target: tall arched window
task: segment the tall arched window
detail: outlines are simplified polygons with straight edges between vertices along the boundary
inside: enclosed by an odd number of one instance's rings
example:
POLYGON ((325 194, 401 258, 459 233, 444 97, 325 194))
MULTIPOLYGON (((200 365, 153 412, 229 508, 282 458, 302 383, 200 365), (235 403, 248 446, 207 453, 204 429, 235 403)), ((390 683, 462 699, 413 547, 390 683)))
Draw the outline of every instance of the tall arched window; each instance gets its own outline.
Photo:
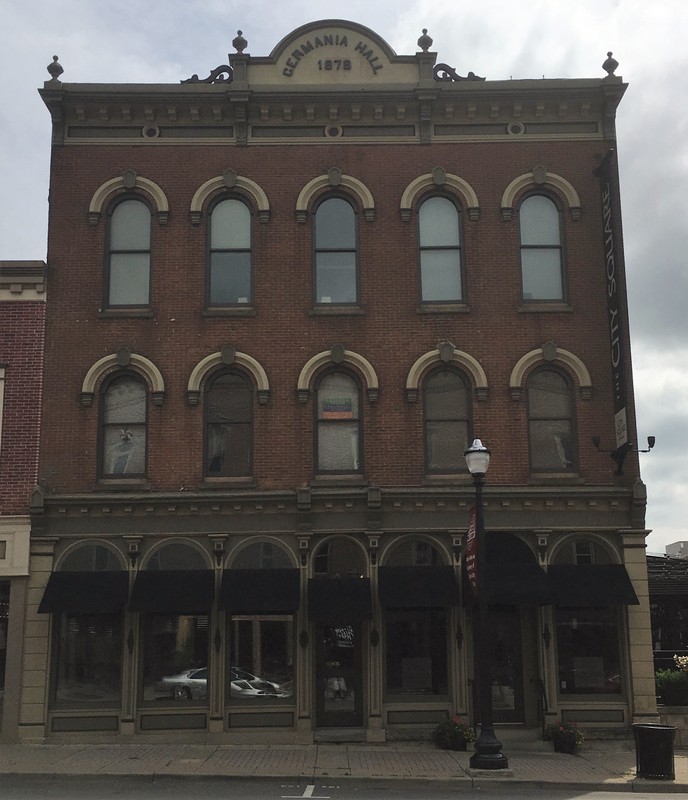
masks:
POLYGON ((542 195, 531 195, 522 202, 519 209, 521 249, 522 293, 524 301, 564 301, 563 262, 559 210, 552 200, 542 195))
POLYGON ((251 304, 252 300, 251 213, 246 204, 238 199, 228 198, 217 203, 212 210, 210 217, 210 224, 207 291, 207 301, 209 306, 221 306, 251 304))
POLYGON ((105 386, 102 399, 101 430, 101 476, 106 477, 143 477, 146 472, 147 406, 147 389, 142 379, 135 375, 126 373, 111 380, 105 386))
POLYGON ((557 370, 544 368, 535 371, 528 377, 527 386, 528 419, 529 433, 530 461, 532 471, 567 472, 575 471, 577 458, 574 436, 574 399, 572 387, 567 377, 557 370))
POLYGON ((426 468, 428 472, 454 472, 467 470, 464 454, 470 440, 470 427, 471 409, 469 388, 465 380, 455 369, 442 369, 434 372, 425 379, 423 386, 426 468))
POLYGON ((108 249, 106 259, 106 276, 105 303, 106 307, 133 307, 147 306, 150 301, 151 225, 151 214, 148 205, 140 199, 129 198, 117 203, 112 209, 109 220, 108 237, 108 249))
POLYGON ((341 473, 359 472, 361 468, 360 389, 356 380, 347 373, 338 371, 325 374, 317 383, 316 422, 316 463, 318 472, 341 473))
POLYGON ((356 216, 353 206, 346 200, 339 197, 329 197, 319 204, 315 214, 315 304, 353 304, 358 301, 357 256, 357 239, 356 216))
POLYGON ((249 476, 252 469, 252 446, 253 392, 251 384, 243 375, 237 372, 222 372, 211 380, 205 393, 206 431, 206 463, 205 474, 210 477, 249 476))
POLYGON ((461 268, 461 234, 458 210, 452 201, 444 197, 433 196, 425 200, 420 207, 418 215, 419 235, 419 253, 421 288, 421 301, 426 302, 459 302, 463 300, 461 268))

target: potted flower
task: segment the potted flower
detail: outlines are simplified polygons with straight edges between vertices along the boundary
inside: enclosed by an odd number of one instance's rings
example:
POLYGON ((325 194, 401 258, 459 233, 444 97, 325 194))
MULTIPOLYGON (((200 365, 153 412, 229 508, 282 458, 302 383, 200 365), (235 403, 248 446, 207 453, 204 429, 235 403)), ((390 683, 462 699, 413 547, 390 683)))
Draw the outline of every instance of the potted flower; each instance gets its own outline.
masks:
POLYGON ((543 738, 553 742, 555 752, 559 752, 571 754, 575 754, 579 746, 584 740, 584 735, 577 726, 575 722, 568 722, 558 721, 545 729, 543 738))
POLYGON ((475 734, 473 728, 461 720, 460 716, 456 715, 445 720, 438 725, 433 732, 433 740, 437 746, 443 749, 458 750, 466 750, 467 743, 475 741, 475 734))

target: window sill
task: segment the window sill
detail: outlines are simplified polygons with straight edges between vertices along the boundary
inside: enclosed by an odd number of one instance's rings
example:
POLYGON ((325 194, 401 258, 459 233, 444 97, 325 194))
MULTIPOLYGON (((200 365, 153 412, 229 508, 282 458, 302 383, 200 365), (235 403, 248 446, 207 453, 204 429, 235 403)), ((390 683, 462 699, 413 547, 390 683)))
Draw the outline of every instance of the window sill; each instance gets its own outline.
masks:
POLYGON ((532 472, 529 477, 528 484, 582 484, 583 480, 578 472, 566 473, 544 472, 532 472))
POLYGON ((202 484, 204 488, 228 488, 241 487, 252 488, 256 486, 255 478, 251 477, 245 477, 241 476, 237 477, 229 477, 224 476, 220 477, 205 477, 202 484))
POLYGON ((142 309, 130 308, 126 308, 118 309, 114 308, 108 309, 100 309, 98 315, 101 319, 117 318, 115 319, 128 318, 153 319, 155 314, 147 307, 142 309))
POLYGON ((309 316, 361 316, 365 315, 366 311, 358 306, 346 306, 333 304, 332 306, 319 306, 312 308, 309 312, 309 316))
POLYGON ((253 306, 228 306, 226 307, 207 308, 202 311, 202 316, 207 318, 220 317, 255 317, 257 313, 253 306))
POLYGON ((149 489, 150 485, 147 478, 100 478, 97 482, 98 487, 125 491, 132 489, 149 489))
POLYGON ((471 485, 473 481, 471 475, 466 471, 460 471, 462 472, 448 473, 426 474, 421 481, 422 485, 437 485, 460 484, 471 485))
POLYGON ((562 301, 562 302, 551 301, 552 302, 536 302, 520 304, 517 308, 517 313, 572 313, 573 309, 571 305, 562 301))
POLYGON ((421 314, 438 314, 461 313, 469 313, 470 309, 468 305, 464 303, 425 303, 416 308, 416 313, 421 314))
POLYGON ((311 487, 316 488, 326 486, 340 485, 349 486, 360 486, 367 485, 367 480, 364 475, 356 474, 348 474, 319 475, 313 478, 310 483, 311 487))

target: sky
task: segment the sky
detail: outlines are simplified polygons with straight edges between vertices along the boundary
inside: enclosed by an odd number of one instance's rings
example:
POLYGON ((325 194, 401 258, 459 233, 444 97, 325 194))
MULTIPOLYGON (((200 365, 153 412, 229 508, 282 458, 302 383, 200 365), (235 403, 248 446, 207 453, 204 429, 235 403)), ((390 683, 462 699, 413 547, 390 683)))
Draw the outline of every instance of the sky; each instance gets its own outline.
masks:
POLYGON ((0 1, 0 52, 4 62, 0 109, 0 260, 45 260, 51 119, 36 90, 49 78, 46 68, 56 54, 64 69, 63 82, 175 83, 196 73, 203 77, 226 60, 238 29, 242 29, 251 55, 266 55, 293 29, 317 19, 348 19, 372 28, 399 54, 414 54, 423 28, 427 28, 439 61, 450 64, 461 74, 472 71, 491 80, 514 78, 604 78, 601 66, 610 50, 620 65, 615 72, 630 84, 616 117, 639 446, 646 447, 647 435, 657 436, 653 451, 640 455, 642 474, 648 493, 648 552, 663 553, 667 543, 688 540, 688 334, 687 203, 682 198, 688 187, 688 48, 688 4, 683 0, 578 0, 525 0, 438 3, 427 0, 350 0, 346 3, 261 0, 66 0, 51 4, 48 0, 0 1))

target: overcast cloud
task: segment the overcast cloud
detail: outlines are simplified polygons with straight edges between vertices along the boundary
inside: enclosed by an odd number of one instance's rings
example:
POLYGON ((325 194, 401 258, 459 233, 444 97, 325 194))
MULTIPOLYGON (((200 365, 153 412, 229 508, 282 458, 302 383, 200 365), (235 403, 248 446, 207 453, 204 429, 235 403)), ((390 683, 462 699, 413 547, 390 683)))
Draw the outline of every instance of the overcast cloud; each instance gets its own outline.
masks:
POLYGON ((642 445, 649 434, 657 435, 656 449, 640 458, 648 492, 648 550, 662 553, 667 543, 688 538, 688 368, 688 271, 686 267, 686 189, 688 185, 688 105, 685 86, 688 64, 684 39, 688 28, 688 4, 681 0, 661 0, 653 4, 638 0, 531 0, 524 2, 439 3, 417 0, 404 8, 392 0, 335 2, 202 0, 63 0, 52 5, 42 0, 4 3, 0 46, 4 61, 0 127, 0 259, 46 259, 50 117, 36 91, 49 77, 45 68, 57 53, 67 82, 176 82, 195 73, 203 76, 226 59, 237 29, 242 29, 252 55, 265 55, 295 27, 317 19, 344 18, 369 26, 384 38, 398 54, 414 53, 423 27, 429 29, 439 61, 452 65, 461 75, 470 70, 489 79, 604 76, 601 66, 609 49, 620 64, 617 71, 630 85, 619 110, 617 122, 638 429, 642 445))

